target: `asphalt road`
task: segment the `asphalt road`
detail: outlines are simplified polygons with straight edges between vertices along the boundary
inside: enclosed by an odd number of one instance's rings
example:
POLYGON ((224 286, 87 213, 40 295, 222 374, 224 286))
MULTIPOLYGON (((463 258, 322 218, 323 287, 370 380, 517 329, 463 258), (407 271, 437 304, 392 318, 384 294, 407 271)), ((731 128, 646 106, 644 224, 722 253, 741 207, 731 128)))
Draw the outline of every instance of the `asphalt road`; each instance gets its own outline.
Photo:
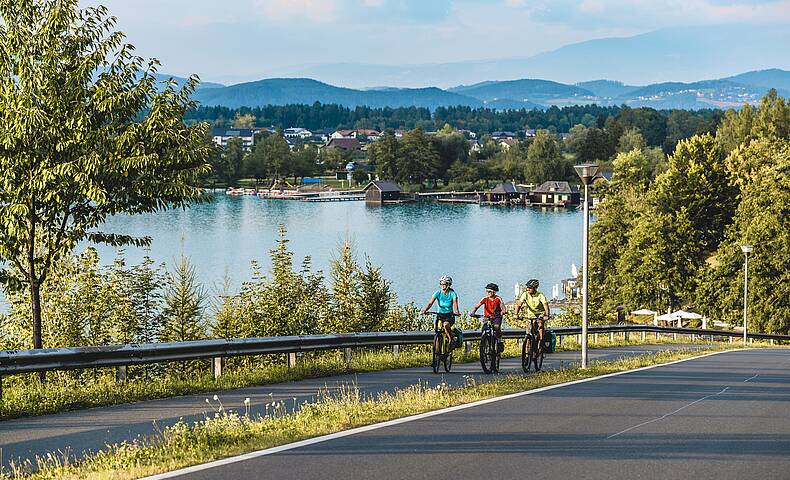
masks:
POLYGON ((790 479, 790 349, 760 349, 729 352, 631 373, 584 382, 437 415, 191 473, 176 478, 202 480, 231 478, 244 479, 442 479, 446 478, 481 479, 539 478, 544 479, 790 479))
MULTIPOLYGON (((0 421, 0 465, 8 466, 10 460, 31 459, 52 452, 72 458, 78 457, 86 452, 99 450, 106 445, 130 440, 143 435, 149 435, 182 419, 187 422, 198 420, 214 412, 205 401, 213 397, 213 393, 178 397, 106 407, 88 409, 52 415, 0 421)), ((321 378, 217 392, 225 408, 244 411, 244 398, 250 398, 252 415, 265 413, 265 405, 273 401, 283 401, 289 409, 305 401, 311 402, 321 395, 354 385, 365 395, 375 395, 380 392, 390 392, 419 382, 434 386, 444 381, 451 385, 461 385, 471 376, 479 383, 493 377, 482 373, 479 363, 455 364, 451 373, 434 375, 428 366, 424 367, 321 378)), ((662 350, 682 348, 703 348, 704 344, 690 345, 651 345, 589 350, 590 361, 608 360, 662 350)), ((579 351, 548 354, 544 363, 544 369, 560 368, 579 361, 579 351)), ((506 359, 501 364, 501 373, 521 372, 519 359, 506 359)))

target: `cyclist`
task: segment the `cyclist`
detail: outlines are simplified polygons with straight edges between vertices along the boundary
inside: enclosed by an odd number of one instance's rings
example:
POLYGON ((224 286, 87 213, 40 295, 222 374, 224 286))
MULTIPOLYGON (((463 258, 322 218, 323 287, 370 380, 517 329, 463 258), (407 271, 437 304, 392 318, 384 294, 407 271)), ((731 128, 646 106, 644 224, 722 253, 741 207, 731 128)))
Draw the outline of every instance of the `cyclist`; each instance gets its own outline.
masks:
POLYGON ((422 311, 423 314, 427 313, 435 301, 438 302, 438 313, 436 316, 436 331, 441 325, 447 334, 452 340, 453 346, 457 341, 457 337, 453 335, 452 328, 455 322, 455 314, 460 314, 458 304, 458 297, 455 291, 451 288, 452 284, 452 278, 447 275, 443 275, 439 281, 440 289, 435 292, 422 311))
POLYGON ((500 352, 503 350, 503 344, 501 340, 501 330, 502 318, 504 307, 504 303, 497 293, 499 290, 498 284, 490 283, 486 285, 485 290, 487 295, 479 301, 471 311, 471 315, 474 315, 477 310, 480 306, 484 306, 484 316, 489 318, 492 323, 498 342, 498 348, 500 352))
POLYGON ((530 279, 526 284, 526 290, 522 293, 515 306, 515 314, 517 317, 522 307, 526 309, 529 318, 538 317, 538 322, 539 337, 542 342, 544 334, 544 319, 548 320, 550 313, 547 299, 544 294, 538 291, 539 283, 538 279, 530 279))

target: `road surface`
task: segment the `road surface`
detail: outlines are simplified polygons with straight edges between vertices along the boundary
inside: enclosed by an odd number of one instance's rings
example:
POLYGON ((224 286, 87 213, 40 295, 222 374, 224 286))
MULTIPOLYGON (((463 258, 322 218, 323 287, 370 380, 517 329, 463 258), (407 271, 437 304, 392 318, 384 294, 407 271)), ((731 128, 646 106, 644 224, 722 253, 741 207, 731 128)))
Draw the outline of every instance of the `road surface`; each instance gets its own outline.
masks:
POLYGON ((715 354, 701 358, 565 386, 441 414, 177 476, 181 479, 350 479, 509 479, 513 478, 570 479, 790 479, 790 349, 754 349, 715 354))

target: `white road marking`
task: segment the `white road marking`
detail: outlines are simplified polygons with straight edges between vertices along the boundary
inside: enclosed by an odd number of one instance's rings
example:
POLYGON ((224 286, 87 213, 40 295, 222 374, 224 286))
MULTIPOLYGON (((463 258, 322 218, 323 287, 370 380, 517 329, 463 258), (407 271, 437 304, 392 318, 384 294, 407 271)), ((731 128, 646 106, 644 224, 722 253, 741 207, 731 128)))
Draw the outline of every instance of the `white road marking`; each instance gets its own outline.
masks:
POLYGON ((652 419, 633 426, 614 434, 607 437, 607 440, 617 436, 645 425, 659 421, 664 419, 677 413, 686 408, 703 401, 709 398, 720 395, 726 392, 730 387, 726 387, 718 393, 711 394, 696 400, 685 405, 673 411, 663 415, 663 416, 652 419))
POLYGON ((698 359, 714 355, 736 351, 742 351, 751 349, 739 349, 713 352, 689 358, 666 363, 653 365, 625 371, 612 373, 516 393, 447 408, 352 429, 266 449, 190 467, 142 478, 141 480, 164 480, 218 467, 278 453, 353 435, 453 412, 500 401, 543 392, 555 389, 612 377, 643 371, 698 359))

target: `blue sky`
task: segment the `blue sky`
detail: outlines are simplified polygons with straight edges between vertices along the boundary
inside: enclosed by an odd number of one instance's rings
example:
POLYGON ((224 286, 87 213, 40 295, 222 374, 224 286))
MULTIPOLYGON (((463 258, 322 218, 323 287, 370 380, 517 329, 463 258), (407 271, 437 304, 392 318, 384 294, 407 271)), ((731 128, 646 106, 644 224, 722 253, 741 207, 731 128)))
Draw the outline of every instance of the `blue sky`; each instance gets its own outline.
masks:
POLYGON ((162 72, 181 75, 198 72, 204 80, 231 83, 281 75, 300 66, 333 63, 408 64, 441 63, 485 59, 526 57, 569 44, 596 38, 628 36, 673 26, 733 24, 737 23, 790 25, 790 0, 655 0, 278 0, 102 0, 82 0, 81 5, 106 4, 141 56, 158 58, 163 62, 162 72))

